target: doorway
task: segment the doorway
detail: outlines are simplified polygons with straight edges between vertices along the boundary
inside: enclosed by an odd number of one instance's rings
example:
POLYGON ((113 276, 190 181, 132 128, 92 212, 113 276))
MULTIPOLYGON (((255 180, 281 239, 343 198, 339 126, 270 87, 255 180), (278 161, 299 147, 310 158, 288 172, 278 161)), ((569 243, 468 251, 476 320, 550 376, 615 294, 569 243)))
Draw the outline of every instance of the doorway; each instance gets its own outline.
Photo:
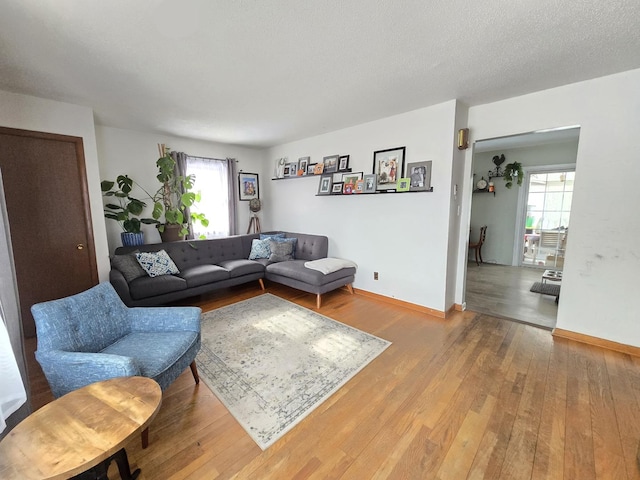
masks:
POLYGON ((13 250, 24 337, 35 337, 35 325, 30 309, 33 304, 78 293, 98 283, 97 268, 86 178, 82 138, 0 127, 0 168, 2 172, 9 226, 13 250))
POLYGON ((550 282, 541 278, 544 270, 563 266, 569 220, 579 136, 579 126, 563 129, 531 133, 477 141, 474 145, 472 172, 474 176, 470 224, 472 236, 469 241, 475 241, 480 227, 487 225, 486 237, 482 250, 485 263, 478 266, 468 255, 465 289, 465 302, 468 309, 497 316, 513 319, 549 329, 555 326, 557 311, 556 296, 531 292, 535 282, 550 282), (525 175, 521 186, 514 180, 510 189, 499 170, 503 171, 506 165, 515 161, 522 165, 525 175), (493 183, 489 189, 481 184, 483 178, 493 183), (532 235, 543 232, 537 239, 532 235))

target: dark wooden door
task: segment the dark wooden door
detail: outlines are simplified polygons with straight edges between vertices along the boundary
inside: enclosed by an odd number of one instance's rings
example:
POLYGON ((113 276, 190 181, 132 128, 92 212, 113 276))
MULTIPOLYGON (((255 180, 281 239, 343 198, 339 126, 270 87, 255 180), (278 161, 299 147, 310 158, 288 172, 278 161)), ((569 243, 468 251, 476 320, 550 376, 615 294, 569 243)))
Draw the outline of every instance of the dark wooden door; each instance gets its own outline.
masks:
POLYGON ((0 128, 0 169, 3 179, 11 236, 24 332, 26 337, 35 337, 35 326, 30 308, 34 303, 59 298, 80 292, 96 284, 98 279, 85 170, 82 138, 4 128, 0 128))

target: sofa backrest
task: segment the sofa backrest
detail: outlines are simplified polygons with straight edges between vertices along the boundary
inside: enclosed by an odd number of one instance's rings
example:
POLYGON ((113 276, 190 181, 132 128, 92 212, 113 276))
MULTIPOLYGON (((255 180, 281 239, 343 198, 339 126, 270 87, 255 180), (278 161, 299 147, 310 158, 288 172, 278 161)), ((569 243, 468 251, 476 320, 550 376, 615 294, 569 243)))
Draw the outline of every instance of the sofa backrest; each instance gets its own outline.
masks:
POLYGON ((327 257, 328 253, 328 237, 319 235, 304 234, 288 232, 284 232, 287 238, 293 237, 298 238, 295 256, 296 259, 307 260, 315 260, 327 257))

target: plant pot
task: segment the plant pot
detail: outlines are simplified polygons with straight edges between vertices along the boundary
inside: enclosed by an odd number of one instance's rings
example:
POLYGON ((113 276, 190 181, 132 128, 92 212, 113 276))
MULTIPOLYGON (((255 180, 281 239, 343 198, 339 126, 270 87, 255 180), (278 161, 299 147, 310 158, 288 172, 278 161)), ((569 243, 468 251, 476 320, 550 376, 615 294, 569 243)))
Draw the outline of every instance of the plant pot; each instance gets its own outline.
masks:
POLYGON ((181 229, 182 231, 182 226, 177 224, 165 224, 163 232, 160 232, 162 242, 172 242, 184 240, 185 236, 180 234, 181 229))
POLYGON ((138 246, 144 244, 144 233, 142 232, 137 233, 125 232, 121 232, 121 241, 123 246, 138 246))

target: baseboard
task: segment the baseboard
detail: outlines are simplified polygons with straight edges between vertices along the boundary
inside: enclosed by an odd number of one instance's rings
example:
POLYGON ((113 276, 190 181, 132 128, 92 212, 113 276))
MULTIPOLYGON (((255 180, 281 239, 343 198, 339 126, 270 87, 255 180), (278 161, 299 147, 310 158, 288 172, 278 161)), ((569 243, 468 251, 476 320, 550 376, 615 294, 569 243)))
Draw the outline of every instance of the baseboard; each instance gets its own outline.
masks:
POLYGON ((461 312, 466 310, 466 307, 464 305, 458 304, 454 304, 454 310, 457 311, 461 312))
POLYGON ((553 336, 591 345, 627 354, 640 357, 640 347, 637 347, 616 342, 563 329, 555 328, 552 332, 553 336))
POLYGON ((390 297, 363 290, 354 288, 354 293, 388 303, 394 305, 399 306, 436 317, 445 319, 448 313, 453 309, 453 306, 446 312, 433 309, 412 303, 400 300, 390 297))

